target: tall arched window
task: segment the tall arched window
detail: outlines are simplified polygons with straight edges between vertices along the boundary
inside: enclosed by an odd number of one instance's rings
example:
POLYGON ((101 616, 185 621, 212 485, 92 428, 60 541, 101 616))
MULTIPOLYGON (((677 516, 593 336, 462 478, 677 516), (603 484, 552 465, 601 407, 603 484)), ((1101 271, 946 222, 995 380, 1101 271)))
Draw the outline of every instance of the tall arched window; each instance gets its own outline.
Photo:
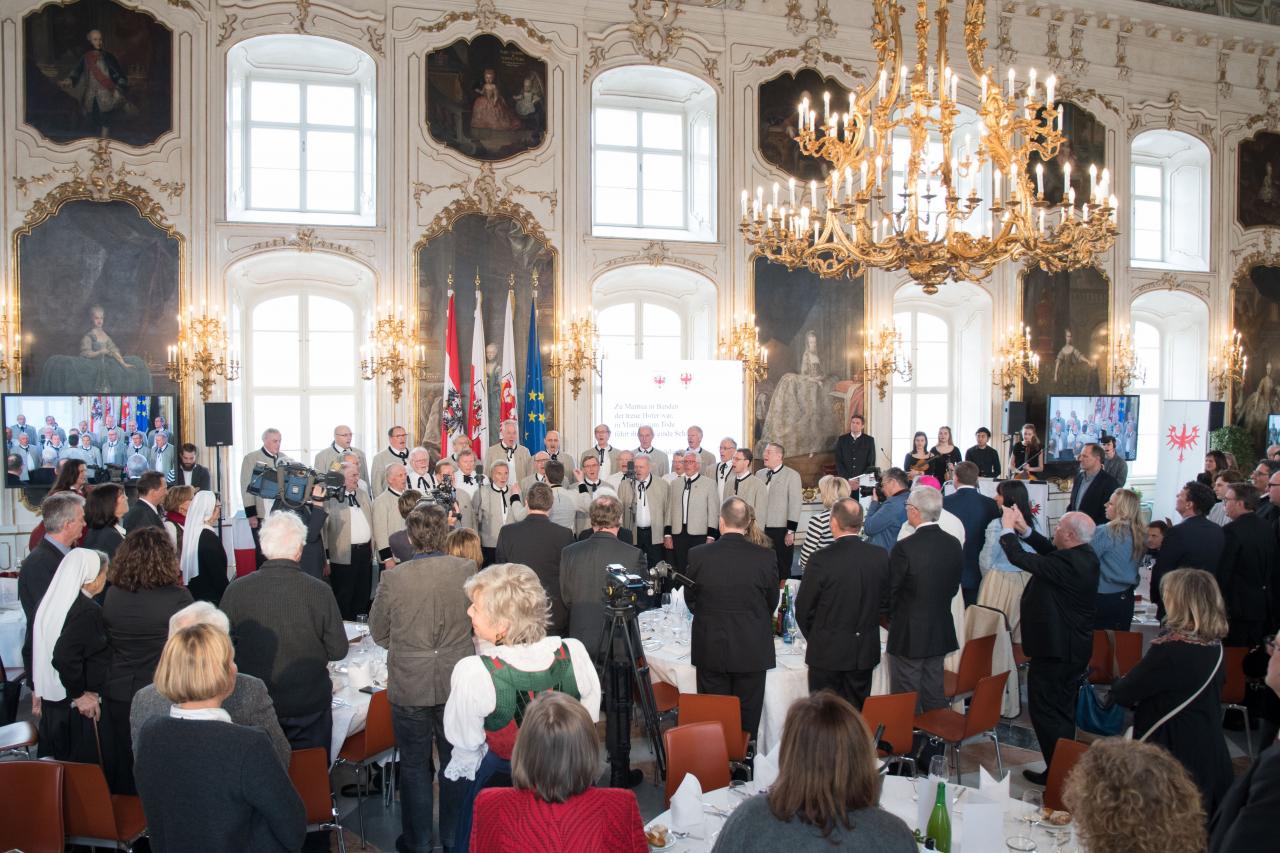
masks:
POLYGON ((291 458, 310 463, 316 451, 331 443, 335 424, 342 422, 358 423, 356 315, 350 303, 312 292, 296 292, 285 295, 271 294, 248 307, 245 334, 249 344, 246 398, 248 436, 243 443, 251 448, 264 430, 272 426, 282 431, 282 451, 291 458))
POLYGON ((918 310, 895 313, 894 320, 914 368, 909 380, 895 374, 893 393, 893 412, 892 459, 895 466, 912 448, 912 438, 915 431, 922 430, 929 435, 929 446, 933 446, 938 427, 950 424, 951 366, 951 331, 946 319, 936 314, 918 310))
POLYGON ((1203 271, 1209 269, 1210 233, 1209 224, 1211 155, 1206 145, 1191 135, 1176 131, 1160 130, 1142 133, 1134 139, 1131 148, 1131 262, 1133 266, 1203 271))

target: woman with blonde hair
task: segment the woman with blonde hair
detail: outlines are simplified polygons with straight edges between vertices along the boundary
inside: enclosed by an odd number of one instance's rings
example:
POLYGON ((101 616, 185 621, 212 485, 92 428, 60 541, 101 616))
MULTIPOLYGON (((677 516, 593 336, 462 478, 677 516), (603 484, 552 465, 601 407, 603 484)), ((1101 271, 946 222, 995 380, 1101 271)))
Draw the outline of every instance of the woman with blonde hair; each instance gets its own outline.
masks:
POLYGON ((1136 492, 1125 488, 1114 490, 1104 507, 1107 523, 1097 528, 1091 543, 1100 560, 1100 572, 1096 597, 1094 630, 1129 631, 1134 611, 1134 591, 1139 581, 1139 564, 1145 553, 1146 537, 1146 526, 1142 519, 1140 500, 1136 492))
POLYGON ((212 625, 203 622, 178 630, 166 643, 154 678, 157 692, 174 704, 167 716, 154 717, 143 725, 138 737, 147 747, 138 754, 135 775, 154 850, 197 850, 279 851, 301 849, 306 833, 306 814, 301 800, 275 754, 268 736, 258 728, 236 725, 221 705, 235 689, 237 671, 229 634, 212 625))
POLYGON ((1200 790, 1206 814, 1212 814, 1231 783, 1233 772, 1221 726, 1222 714, 1220 695, 1225 677, 1222 640, 1228 629, 1225 606, 1214 575, 1199 569, 1177 569, 1162 577, 1160 589, 1166 608, 1163 633, 1155 639, 1145 656, 1128 674, 1114 683, 1110 695, 1116 703, 1134 709, 1134 736, 1165 748, 1185 767, 1200 790))
POLYGON ((840 499, 850 497, 851 493, 849 482, 844 478, 832 475, 825 475, 819 480, 818 493, 824 507, 823 511, 810 517, 807 525, 804 539, 799 558, 799 567, 802 573, 809 558, 815 552, 830 545, 833 541, 830 524, 830 511, 833 504, 840 499))
POLYGON ((444 544, 444 552, 449 555, 470 560, 475 563, 477 569, 484 564, 484 560, 480 536, 473 529, 460 527, 450 532, 446 537, 444 544))
POLYGON ((1115 738, 1096 740, 1079 760, 1067 778, 1062 798, 1074 819, 1078 838, 1090 853, 1201 853, 1205 848, 1205 815, 1199 792, 1183 767, 1167 751, 1150 744, 1115 738))
POLYGON ((551 604, 537 575, 528 566, 500 562, 472 576, 465 585, 477 654, 459 660, 453 670, 444 715, 445 736, 454 749, 444 775, 449 780, 468 779, 472 782, 460 809, 453 849, 468 850, 474 802, 481 788, 510 786, 511 755, 530 696, 553 689, 580 701, 592 720, 598 720, 601 697, 600 683, 591 655, 579 640, 546 635, 551 604))
POLYGON ((164 527, 174 545, 175 549, 178 553, 182 553, 182 542, 188 509, 197 492, 193 486, 180 485, 169 488, 163 501, 162 508, 164 512, 164 527))
POLYGON ((471 842, 470 853, 520 853, 549 850, 570 850, 580 853, 644 853, 648 848, 635 795, 627 789, 592 787, 601 770, 599 747, 594 724, 580 702, 555 691, 542 693, 529 703, 511 756, 513 788, 491 788, 481 792, 475 803, 475 830, 471 842))
POLYGON ((918 849, 910 829, 902 820, 878 806, 880 789, 876 756, 865 722, 849 702, 826 689, 794 702, 786 715, 779 754, 778 777, 767 793, 746 800, 734 810, 717 839, 713 850, 728 853, 773 853, 782 849, 792 853, 816 853, 833 849, 885 853, 914 853, 918 849))

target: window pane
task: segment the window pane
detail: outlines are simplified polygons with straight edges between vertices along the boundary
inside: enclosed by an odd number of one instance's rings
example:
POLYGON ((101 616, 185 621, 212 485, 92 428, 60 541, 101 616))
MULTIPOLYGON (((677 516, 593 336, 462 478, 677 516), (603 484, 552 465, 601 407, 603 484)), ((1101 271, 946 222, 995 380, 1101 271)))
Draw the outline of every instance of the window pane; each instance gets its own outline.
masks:
POLYGON ((250 175, 250 207, 264 209, 286 209, 295 210, 300 206, 299 172, 295 170, 271 169, 252 169, 250 175))
POLYGON ((594 220, 598 222, 619 225, 636 225, 638 216, 637 207, 637 194, 635 190, 597 187, 595 194, 596 199, 594 220))
POLYGON ((339 171, 354 171, 356 165, 355 158, 356 147, 354 134, 338 132, 313 131, 307 133, 306 143, 307 169, 339 171))
POLYGON ((257 446, 258 438, 268 427, 280 430, 282 434, 282 451, 293 459, 299 459, 302 441, 301 424, 301 397, 296 394, 253 394, 252 399, 252 423, 250 445, 257 446))
POLYGON ((307 210, 351 212, 355 211, 355 177, 353 172, 315 171, 307 173, 307 210))
POLYGON ((916 358, 913 366, 916 386, 947 386, 950 382, 948 346, 945 342, 922 342, 916 345, 916 358))
POLYGON ((1156 201, 1138 199, 1134 203, 1134 217, 1135 227, 1157 230, 1160 228, 1162 215, 1162 204, 1156 201))
POLYGON ((917 335, 919 340, 923 342, 947 342, 949 338, 949 331, 947 322, 942 318, 936 315, 920 312, 917 316, 917 335))
POLYGON ((930 438, 929 443, 931 447, 935 440, 938 428, 949 421, 948 410, 948 394, 917 394, 915 398, 916 402, 916 427, 925 432, 930 438))
POLYGON ((597 187, 611 187, 633 189, 637 187, 638 178, 637 163, 637 154, 630 152, 608 151, 596 151, 594 180, 597 187))
POLYGON ((1161 235, 1159 231, 1135 231, 1133 237, 1133 257, 1138 259, 1159 260, 1163 259, 1161 235))
POLYGON ((351 307, 344 303, 323 297, 313 295, 308 297, 308 323, 311 331, 352 331, 354 327, 354 316, 351 307))
POLYGON ((329 387, 340 386, 349 386, 355 383, 355 358, 354 335, 350 332, 319 332, 311 331, 309 338, 309 380, 312 385, 329 387))
POLYGON ((682 115, 677 114, 645 112, 643 116, 642 127, 642 147, 647 148, 655 148, 673 150, 683 150, 684 146, 682 115))
POLYGON ((273 332, 255 331, 253 337, 253 381, 256 386, 283 387, 295 386, 299 384, 299 367, 298 336, 296 332, 273 332))
POLYGON ((600 342, 601 357, 605 359, 618 360, 635 360, 635 338, 631 336, 610 336, 600 335, 600 342))
POLYGON ((299 110, 300 94, 298 85, 294 83, 255 80, 250 82, 250 120, 283 123, 297 123, 300 119, 299 110))
POLYGON ((267 128, 251 128, 250 133, 250 166, 256 168, 297 169, 300 161, 299 146, 299 133, 294 130, 267 128))
POLYGON ((307 86, 307 123, 312 124, 321 124, 347 126, 354 126, 356 114, 356 91, 354 87, 340 86, 313 86, 307 86))
POLYGON ((646 303, 643 307, 643 328, 646 341, 659 336, 674 337, 678 340, 680 335, 681 325, 679 314, 661 305, 646 303))
POLYGON ((298 296, 287 296, 266 300, 257 304, 253 310, 252 319, 252 327, 258 331, 295 331, 299 330, 298 315, 298 296))
POLYGON ((313 458, 313 453, 333 442, 333 430, 336 423, 354 420, 355 410, 355 397, 349 394, 309 394, 307 402, 308 412, 308 447, 312 454, 309 458, 313 458))
POLYGON ((1134 192, 1135 196, 1161 197, 1162 193, 1162 168, 1144 165, 1136 165, 1133 168, 1134 192))
POLYGON ((637 117, 634 111, 600 108, 595 111, 595 142, 599 145, 613 145, 633 147, 637 146, 637 117))
POLYGON ((678 228, 684 226, 684 198, 682 192, 657 191, 645 191, 643 198, 644 211, 643 216, 643 225, 657 227, 674 227, 678 228))
POLYGON ((682 191, 684 186, 684 158, 679 155, 657 154, 644 154, 643 159, 643 173, 644 189, 649 190, 659 190, 682 191))
POLYGON ((599 312, 597 316, 597 329, 601 335, 616 335, 633 336, 635 331, 635 303, 626 303, 621 305, 614 305, 599 312))
POLYGON ((642 357, 647 358, 674 358, 683 356, 682 341, 679 336, 655 336, 645 333, 642 345, 642 357))

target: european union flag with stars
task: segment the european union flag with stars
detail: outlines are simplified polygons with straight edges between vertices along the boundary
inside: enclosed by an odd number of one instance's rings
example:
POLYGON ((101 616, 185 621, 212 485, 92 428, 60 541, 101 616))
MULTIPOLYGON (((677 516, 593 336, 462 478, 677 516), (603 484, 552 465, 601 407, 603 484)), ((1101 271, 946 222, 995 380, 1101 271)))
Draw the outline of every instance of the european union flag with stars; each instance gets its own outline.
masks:
POLYGON ((532 455, 544 449, 544 441, 547 430, 546 411, 541 354, 538 335, 536 315, 536 305, 531 304, 522 423, 522 442, 532 455))

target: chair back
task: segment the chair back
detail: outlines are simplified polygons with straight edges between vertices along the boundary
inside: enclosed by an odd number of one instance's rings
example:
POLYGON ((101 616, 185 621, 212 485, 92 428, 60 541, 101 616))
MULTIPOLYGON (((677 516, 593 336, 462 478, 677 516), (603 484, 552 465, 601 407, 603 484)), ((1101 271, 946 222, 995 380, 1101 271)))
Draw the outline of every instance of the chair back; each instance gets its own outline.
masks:
POLYGON ((993 634, 968 640, 963 647, 956 683, 956 695, 972 693, 980 679, 992 675, 992 660, 996 636, 993 634))
POLYGON ((333 803, 328 770, 328 754, 324 748, 316 747, 292 751, 288 770, 289 776, 304 805, 307 825, 324 824, 332 820, 333 803))
POLYGON ((387 690, 382 690, 372 695, 364 732, 365 738, 365 758, 373 757, 394 747, 395 743, 390 704, 387 690))
POLYGON ((901 693, 867 697, 862 710, 862 718, 869 732, 873 734, 880 725, 885 726, 881 739, 889 744, 893 754, 902 755, 909 753, 912 745, 915 710, 918 699, 917 692, 901 693))
POLYGON ((1009 675, 1007 671, 980 679, 974 690, 965 718, 964 737, 966 739, 980 733, 994 729, 999 724, 1005 683, 1009 675))
POLYGON ((112 797, 102 769, 98 764, 59 762, 63 769, 63 811, 66 835, 74 837, 104 839, 117 839, 119 835, 112 803, 112 797))
POLYGON ((1223 663, 1226 678, 1221 692, 1221 702, 1226 705, 1244 705, 1246 691, 1246 681, 1243 666, 1244 659, 1249 650, 1243 647, 1224 646, 1224 658, 1223 663))
POLYGON ((690 723, 707 722, 718 722, 722 725, 725 735, 727 752, 731 760, 741 760, 745 758, 748 737, 742 727, 740 698, 731 695, 697 694, 679 693, 677 723, 682 726, 690 723))
POLYGON ((1092 636, 1092 652, 1088 665, 1090 683, 1111 683, 1114 679, 1112 661, 1112 651, 1111 644, 1104 630, 1094 630, 1092 636))
POLYGON ((1126 676, 1142 659, 1143 636, 1140 632, 1130 631, 1116 631, 1115 636, 1116 643, 1115 654, 1115 661, 1118 671, 1114 674, 1116 678, 1126 676))
POLYGON ((1043 797, 1044 806, 1057 810, 1065 810, 1062 795, 1066 780, 1072 769, 1087 750, 1090 745, 1074 740, 1060 738, 1056 744, 1048 771, 1047 782, 1043 797))
POLYGON ((54 761, 0 761, 0 791, 5 792, 0 798, 0 850, 18 849, 31 853, 62 853, 65 843, 63 796, 64 768, 54 761))
POLYGON ((691 774, 697 778, 704 792, 726 787, 730 784, 729 759, 722 725, 718 722, 698 722, 674 727, 667 730, 663 734, 668 763, 665 793, 665 804, 669 806, 671 798, 686 775, 691 774))

